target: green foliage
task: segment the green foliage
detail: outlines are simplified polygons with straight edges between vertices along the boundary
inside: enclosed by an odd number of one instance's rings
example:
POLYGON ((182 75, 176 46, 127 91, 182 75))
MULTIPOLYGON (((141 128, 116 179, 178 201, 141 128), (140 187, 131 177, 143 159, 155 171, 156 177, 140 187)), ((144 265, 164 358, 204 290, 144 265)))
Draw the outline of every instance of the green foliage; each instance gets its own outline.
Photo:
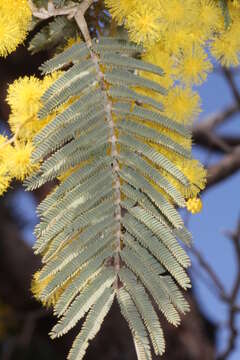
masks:
POLYGON ((42 27, 40 31, 36 33, 36 34, 31 40, 29 45, 29 49, 33 55, 34 54, 42 50, 46 50, 51 49, 62 43, 62 34, 65 34, 66 38, 75 37, 76 33, 74 25, 76 24, 72 21, 71 23, 66 17, 57 17, 46 25, 42 27))
POLYGON ((46 284, 39 297, 44 302, 54 302, 54 312, 60 319, 51 332, 52 337, 59 337, 66 333, 81 319, 86 316, 81 332, 76 338, 68 358, 72 360, 82 359, 89 342, 98 332, 115 296, 132 332, 139 359, 151 359, 150 339, 156 354, 162 354, 165 346, 161 325, 151 299, 155 302, 168 321, 175 326, 180 322, 179 314, 189 310, 177 284, 186 289, 191 285, 185 269, 190 265, 190 260, 179 244, 177 238, 190 244, 191 239, 175 206, 185 206, 184 198, 174 185, 164 176, 164 171, 184 185, 188 184, 187 179, 172 161, 154 149, 151 143, 158 144, 186 158, 191 157, 188 151, 165 134, 157 134, 150 125, 160 126, 186 137, 190 136, 189 129, 161 115, 162 105, 149 95, 139 95, 138 88, 164 95, 165 91, 157 82, 148 80, 141 75, 142 70, 161 76, 163 72, 157 67, 139 60, 140 47, 119 39, 102 38, 94 42, 90 49, 83 43, 76 44, 41 66, 44 73, 50 73, 61 68, 68 68, 46 92, 42 99, 44 105, 39 114, 42 119, 57 109, 61 109, 49 124, 35 137, 33 161, 41 161, 40 169, 25 182, 30 191, 60 176, 66 176, 37 208, 41 221, 35 231, 37 238, 34 250, 42 255, 44 264, 38 279, 46 284))

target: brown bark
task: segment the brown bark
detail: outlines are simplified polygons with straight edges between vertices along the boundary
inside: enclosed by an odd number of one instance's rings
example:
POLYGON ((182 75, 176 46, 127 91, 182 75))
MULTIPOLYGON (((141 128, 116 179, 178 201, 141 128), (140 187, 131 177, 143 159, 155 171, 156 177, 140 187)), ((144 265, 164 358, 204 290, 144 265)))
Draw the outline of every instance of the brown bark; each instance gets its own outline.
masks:
POLYGON ((232 175, 239 171, 240 167, 240 146, 237 146, 231 153, 226 155, 216 164, 208 168, 207 188, 208 188, 228 178, 232 175))

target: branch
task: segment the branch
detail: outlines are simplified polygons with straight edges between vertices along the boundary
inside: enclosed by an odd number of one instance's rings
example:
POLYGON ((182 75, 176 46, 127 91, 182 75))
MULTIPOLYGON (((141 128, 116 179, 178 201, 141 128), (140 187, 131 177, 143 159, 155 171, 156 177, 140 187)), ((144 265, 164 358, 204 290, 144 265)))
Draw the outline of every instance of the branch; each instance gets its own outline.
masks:
MULTIPOLYGON (((224 287, 218 276, 209 263, 205 260, 203 255, 199 251, 193 247, 190 250, 195 257, 198 261, 201 268, 208 276, 211 281, 210 285, 210 290, 215 292, 220 299, 228 306, 229 316, 228 315, 227 329, 229 329, 229 334, 228 341, 226 347, 222 353, 217 356, 216 360, 227 360, 229 356, 233 351, 235 349, 238 335, 238 329, 236 325, 237 316, 240 310, 238 302, 238 299, 240 291, 240 218, 235 232, 225 232, 225 234, 232 242, 237 261, 237 272, 232 289, 229 294, 224 287)), ((205 285, 209 286, 209 281, 205 285)), ((201 271, 198 276, 202 275, 201 271)))
POLYGON ((194 143, 199 146, 203 147, 211 151, 217 152, 220 153, 229 153, 233 151, 235 147, 240 145, 240 136, 222 136, 215 133, 201 132, 194 132, 193 139, 194 143))
POLYGON ((193 247, 188 250, 196 257, 197 261, 198 259, 199 264, 203 270, 207 273, 209 277, 212 281, 216 288, 220 297, 224 300, 227 298, 224 287, 221 282, 214 270, 212 268, 210 264, 206 261, 201 253, 194 247, 193 247))
POLYGON ((226 360, 236 347, 236 343, 238 335, 238 330, 236 324, 236 317, 238 313, 238 309, 236 304, 240 290, 240 220, 239 218, 237 229, 234 233, 227 233, 227 235, 231 240, 234 247, 235 253, 237 260, 237 273, 229 299, 229 317, 228 324, 230 332, 227 345, 225 350, 218 356, 217 360, 226 360))
POLYGON ((74 16, 74 18, 83 36, 90 51, 91 55, 93 55, 90 48, 92 44, 92 41, 89 33, 88 28, 84 15, 86 11, 93 1, 94 0, 84 0, 78 8, 74 16))
POLYGON ((234 174, 240 169, 240 146, 237 146, 231 153, 226 155, 216 164, 208 168, 207 185, 207 189, 221 181, 225 180, 225 179, 234 174))
POLYGON ((193 133, 193 138, 195 143, 198 145, 213 151, 213 150, 219 152, 227 153, 231 153, 233 149, 232 145, 223 137, 219 136, 214 132, 210 131, 196 131, 196 129, 193 133))
POLYGON ((232 104, 232 105, 221 111, 215 114, 211 115, 202 121, 194 127, 193 132, 194 133, 202 132, 211 131, 223 123, 238 112, 240 111, 240 104, 232 104))
POLYGON ((95 0, 84 0, 81 4, 77 5, 69 6, 68 7, 56 8, 51 0, 48 3, 47 9, 45 8, 37 8, 34 4, 32 0, 28 0, 29 5, 32 11, 33 16, 40 19, 44 20, 52 17, 59 16, 68 16, 68 18, 73 18, 79 11, 83 14, 85 13, 90 6, 94 1, 95 0))
POLYGON ((63 15, 67 15, 72 18, 77 10, 77 6, 76 5, 68 7, 58 8, 60 9, 55 8, 54 4, 50 0, 48 3, 47 9, 45 8, 37 8, 33 2, 32 0, 28 0, 29 5, 31 9, 33 16, 40 19, 44 20, 55 16, 63 15))
POLYGON ((214 132, 215 128, 230 119, 232 116, 240 111, 240 103, 235 103, 237 104, 233 104, 224 110, 209 117, 202 121, 198 124, 194 126, 193 131, 193 138, 196 144, 215 151, 226 153, 232 152, 234 146, 240 145, 240 138, 236 138, 232 139, 231 137, 222 136, 214 132))
POLYGON ((233 95, 236 101, 236 102, 240 107, 240 94, 238 89, 235 83, 234 77, 231 70, 227 68, 223 68, 223 73, 229 85, 233 95))

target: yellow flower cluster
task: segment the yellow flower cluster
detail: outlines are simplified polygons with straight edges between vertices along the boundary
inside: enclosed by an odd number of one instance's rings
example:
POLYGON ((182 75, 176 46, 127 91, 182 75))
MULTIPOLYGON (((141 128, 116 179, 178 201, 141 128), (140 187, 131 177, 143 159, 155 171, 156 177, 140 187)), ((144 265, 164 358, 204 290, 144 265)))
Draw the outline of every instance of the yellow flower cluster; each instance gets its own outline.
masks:
MULTIPOLYGON (((201 110, 201 102, 198 93, 192 90, 193 85, 198 85, 202 84, 213 67, 208 54, 210 53, 225 66, 240 64, 240 0, 233 0, 186 0, 154 0, 104 0, 112 16, 119 25, 124 25, 128 31, 131 40, 142 45, 146 49, 142 59, 163 68, 164 73, 163 77, 142 72, 143 76, 157 82, 168 91, 165 97, 150 91, 144 94, 153 97, 163 104, 163 114, 173 120, 190 126, 201 110), (226 21, 227 15, 230 20, 226 21)), ((166 173, 164 174, 181 192, 187 200, 187 209, 193 213, 200 211, 202 207, 201 202, 197 195, 205 187, 206 179, 206 172, 200 163, 194 159, 186 160, 176 153, 156 144, 151 145, 175 163, 178 168, 183 172, 189 181, 189 186, 183 186, 166 173)), ((165 134, 185 148, 191 150, 191 139, 187 139, 163 127, 152 125, 158 131, 165 134)), ((137 90, 142 93, 142 89, 137 90)))
POLYGON ((10 85, 8 89, 7 101, 10 107, 11 111, 9 119, 9 124, 14 137, 10 139, 0 134, 0 196, 4 193, 13 179, 19 180, 21 181, 34 170, 38 166, 31 163, 31 155, 33 151, 33 147, 32 140, 35 134, 43 128, 51 119, 53 114, 42 120, 37 119, 37 114, 41 107, 41 97, 46 90, 56 79, 60 74, 57 72, 51 76, 47 76, 42 80, 39 79, 33 76, 20 78, 10 85))
POLYGON ((0 0, 0 56, 6 56, 10 53, 16 50, 17 46, 22 43, 25 39, 27 34, 29 25, 32 17, 32 14, 27 0, 13 0, 9 1, 5 0, 0 0))
POLYGON ((23 180, 25 176, 31 172, 32 168, 30 162, 30 158, 32 151, 32 147, 31 143, 24 144, 20 142, 16 142, 14 147, 10 142, 7 137, 0 135, 0 196, 4 193, 9 186, 12 179, 15 178, 19 180, 23 180))
POLYGON ((240 41, 239 37, 240 29, 240 4, 239 0, 226 0, 226 11, 229 13, 230 23, 226 25, 225 13, 222 7, 222 1, 218 0, 171 0, 167 1, 163 0, 117 0, 105 0, 106 4, 117 23, 125 26, 129 32, 131 40, 138 43, 142 43, 146 48, 150 48, 154 44, 158 43, 159 47, 175 57, 177 57, 178 68, 185 81, 193 80, 199 82, 205 79, 206 72, 210 70, 211 65, 208 61, 204 49, 208 44, 213 55, 224 65, 235 65, 239 64, 240 41))
POLYGON ((46 76, 43 80, 41 80, 33 76, 20 78, 16 80, 9 86, 8 90, 7 101, 11 109, 10 117, 9 118, 9 123, 11 130, 15 135, 17 131, 19 137, 23 140, 32 140, 36 133, 38 132, 49 122, 51 118, 47 118, 42 120, 37 120, 37 114, 41 107, 41 97, 51 84, 56 80, 60 73, 61 72, 57 72, 50 76, 46 76))

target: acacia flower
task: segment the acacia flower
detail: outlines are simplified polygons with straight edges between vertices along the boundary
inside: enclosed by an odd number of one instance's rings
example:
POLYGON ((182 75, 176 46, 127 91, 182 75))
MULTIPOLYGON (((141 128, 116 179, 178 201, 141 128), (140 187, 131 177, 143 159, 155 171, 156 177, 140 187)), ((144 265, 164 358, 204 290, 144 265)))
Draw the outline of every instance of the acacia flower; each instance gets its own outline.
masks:
POLYGON ((7 164, 8 166, 9 171, 12 177, 16 178, 18 180, 22 181, 24 180, 26 176, 30 175, 35 168, 36 170, 36 165, 31 164, 31 157, 33 150, 33 146, 31 142, 23 143, 17 142, 14 147, 14 151, 12 152, 7 164))
POLYGON ((175 87, 171 89, 165 97, 163 97, 163 100, 165 108, 165 114, 170 118, 176 120, 180 122, 187 123, 193 120, 194 117, 199 114, 200 110, 200 98, 198 93, 194 92, 189 88, 183 88, 179 86, 175 86, 175 87))
POLYGON ((28 29, 32 16, 32 14, 29 6, 27 0, 14 0, 8 1, 4 0, 0 0, 0 56, 6 57, 10 53, 16 50, 17 46, 22 43, 25 39, 27 35, 28 29))
POLYGON ((126 19, 126 27, 129 31, 129 35, 131 40, 137 43, 141 43, 147 45, 154 44, 159 38, 160 34, 159 11, 158 6, 148 6, 148 4, 142 4, 141 6, 137 6, 135 10, 128 15, 126 19))
POLYGON ((187 200, 186 205, 187 210, 193 214, 199 213, 202 209, 202 202, 200 198, 194 197, 196 198, 191 198, 187 200))
POLYGON ((204 50, 200 46, 195 46, 190 50, 183 52, 183 53, 175 69, 176 73, 176 78, 184 83, 188 85, 195 84, 199 85, 206 80, 208 74, 212 69, 212 63, 208 60, 208 56, 204 50))

